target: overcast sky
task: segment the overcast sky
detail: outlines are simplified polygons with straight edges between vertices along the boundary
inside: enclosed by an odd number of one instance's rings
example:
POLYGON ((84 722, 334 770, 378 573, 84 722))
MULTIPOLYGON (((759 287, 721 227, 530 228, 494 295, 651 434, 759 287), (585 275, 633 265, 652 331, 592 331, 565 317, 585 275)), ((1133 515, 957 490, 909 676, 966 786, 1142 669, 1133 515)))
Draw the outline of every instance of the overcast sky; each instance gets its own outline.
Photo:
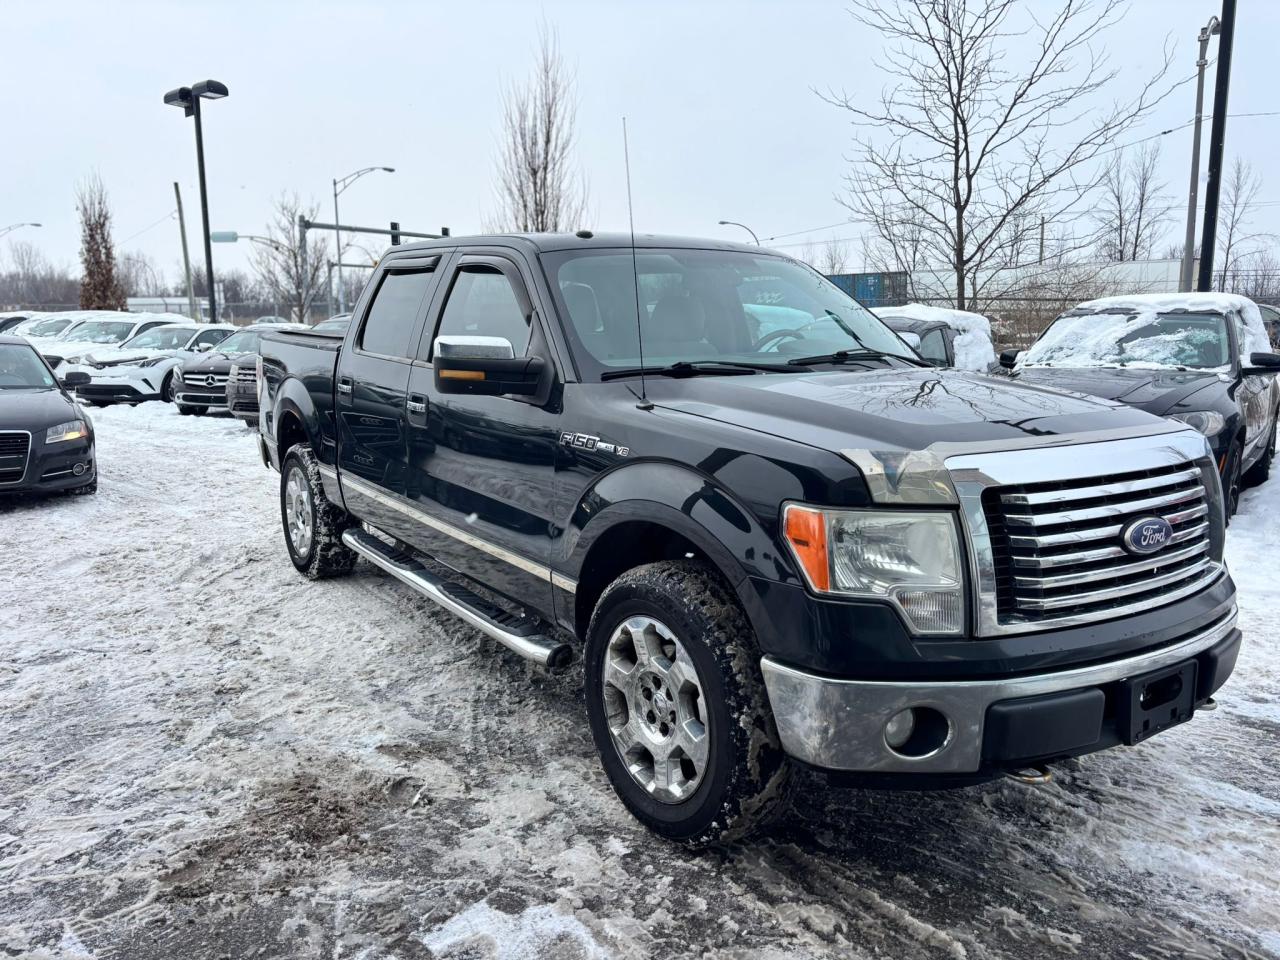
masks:
MULTIPOLYGON (((370 174, 342 196, 342 220, 381 227, 394 218, 406 229, 475 232, 494 205, 492 180, 503 84, 528 73, 542 15, 558 30, 563 53, 578 76, 579 161, 589 179, 593 228, 626 229, 620 117, 628 116, 637 230, 745 238, 717 220, 741 220, 781 245, 861 234, 857 224, 792 235, 846 219, 836 199, 850 146, 848 119, 812 92, 834 86, 871 100, 884 82, 871 63, 881 47, 878 36, 854 22, 841 2, 736 2, 354 3, 146 3, 13 0, 0 15, 6 37, 0 107, 6 141, 0 152, 0 225, 33 219, 45 225, 9 235, 38 245, 53 261, 74 265, 79 251, 73 187, 96 169, 110 191, 119 248, 146 252, 173 281, 181 258, 171 182, 182 184, 193 260, 199 260, 199 211, 192 123, 161 100, 165 90, 211 77, 229 85, 230 98, 206 106, 205 132, 212 229, 262 233, 273 197, 286 188, 321 202, 322 220, 332 215, 331 180, 366 165, 393 165, 395 174, 370 174)), ((1107 38, 1113 60, 1124 69, 1117 98, 1157 67, 1166 38, 1176 45, 1175 78, 1194 73, 1197 29, 1218 9, 1213 0, 1134 0, 1126 18, 1107 38)), ((1275 111, 1280 2, 1242 0, 1229 112, 1275 111)), ((1232 120, 1226 156, 1244 155, 1264 176, 1258 225, 1280 232, 1280 174, 1271 174, 1280 141, 1280 116, 1232 120)), ((1190 129, 1162 137, 1164 176, 1171 195, 1184 204, 1189 169, 1190 129)), ((1134 137, 1181 125, 1193 115, 1194 85, 1179 88, 1134 137)), ((245 243, 215 246, 215 268, 246 266, 245 243)))

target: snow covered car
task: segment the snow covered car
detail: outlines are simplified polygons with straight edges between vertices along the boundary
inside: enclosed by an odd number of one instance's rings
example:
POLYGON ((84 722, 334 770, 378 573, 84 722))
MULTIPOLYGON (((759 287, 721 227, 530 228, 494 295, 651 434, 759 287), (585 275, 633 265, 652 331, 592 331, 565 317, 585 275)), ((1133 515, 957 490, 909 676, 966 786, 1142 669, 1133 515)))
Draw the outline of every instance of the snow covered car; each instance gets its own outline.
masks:
POLYGON ((171 403, 174 398, 174 373, 184 360, 212 349, 232 334, 237 329, 229 324, 164 324, 145 331, 117 346, 94 350, 82 357, 79 365, 64 364, 60 372, 63 377, 73 369, 89 375, 89 382, 75 389, 79 398, 97 407, 119 402, 132 403, 160 399, 171 403))
POLYGON ((0 494, 57 492, 94 493, 97 488, 94 437, 91 423, 80 407, 59 382, 46 362, 30 344, 20 337, 0 334, 0 494))
MULTIPOLYGON (((256 359, 262 334, 272 330, 307 330, 303 325, 288 323, 278 324, 256 323, 250 326, 239 328, 211 351, 186 360, 174 372, 175 402, 180 413, 186 415, 202 415, 212 408, 227 409, 228 382, 234 369, 238 376, 243 370, 249 378, 254 377, 256 359)), ((256 408, 252 418, 257 419, 256 408)))
POLYGON ((996 361, 989 320, 982 315, 966 311, 910 303, 903 306, 874 308, 873 312, 895 331, 925 359, 937 366, 984 372, 996 361))
POLYGON ((1168 295, 1136 295, 1105 298, 1081 303, 1055 320, 1026 352, 1005 351, 1000 360, 1016 380, 1089 394, 1123 403, 1188 424, 1208 438, 1221 474, 1229 517, 1234 513, 1241 488, 1266 481, 1275 452, 1280 388, 1276 385, 1280 356, 1273 352, 1257 305, 1243 296, 1207 293, 1184 293, 1168 295))
POLYGON ((57 374, 64 363, 70 366, 77 365, 85 355, 105 347, 116 346, 153 327, 176 323, 189 323, 189 319, 177 315, 134 313, 119 311, 95 311, 82 313, 60 336, 53 340, 34 337, 28 338, 57 374))

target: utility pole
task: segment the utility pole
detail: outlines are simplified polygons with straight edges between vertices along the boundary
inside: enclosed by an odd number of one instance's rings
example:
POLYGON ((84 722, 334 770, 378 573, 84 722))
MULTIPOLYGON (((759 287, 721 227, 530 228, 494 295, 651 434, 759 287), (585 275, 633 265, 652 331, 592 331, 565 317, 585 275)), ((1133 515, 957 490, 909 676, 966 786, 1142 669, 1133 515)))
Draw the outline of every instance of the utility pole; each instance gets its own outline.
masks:
POLYGON ((1201 30, 1198 37, 1200 46, 1197 64, 1197 85, 1193 132, 1192 157, 1187 218, 1183 256, 1180 277, 1180 292, 1190 292, 1193 285, 1194 255, 1200 161, 1200 151, 1205 69, 1207 65, 1207 50, 1210 38, 1220 32, 1220 20, 1214 15, 1201 30))
POLYGON ((1205 210, 1197 291, 1206 292, 1212 289, 1213 265, 1226 125, 1231 61, 1236 13, 1236 0, 1223 0, 1209 152, 1205 210))
POLYGON ((173 184, 175 193, 180 230, 184 270, 189 310, 189 314, 195 322, 199 323, 202 319, 197 309, 193 285, 184 215, 179 183, 175 181, 173 184))

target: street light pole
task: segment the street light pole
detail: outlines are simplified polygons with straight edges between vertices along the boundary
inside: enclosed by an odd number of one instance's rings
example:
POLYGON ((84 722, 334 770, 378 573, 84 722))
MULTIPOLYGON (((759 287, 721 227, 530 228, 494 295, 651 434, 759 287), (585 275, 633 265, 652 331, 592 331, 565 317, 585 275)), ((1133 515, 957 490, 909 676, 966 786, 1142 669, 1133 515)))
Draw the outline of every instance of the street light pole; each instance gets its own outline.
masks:
POLYGON ((1220 20, 1214 15, 1201 30, 1198 37, 1200 46, 1197 67, 1198 71, 1193 133, 1191 170, 1186 230, 1180 280, 1180 291, 1188 292, 1192 291, 1196 218, 1197 210, 1200 151, 1205 69, 1207 65, 1207 49, 1211 36, 1218 34, 1220 30, 1220 20))
POLYGON ((199 186, 201 205, 208 299, 211 323, 217 323, 217 309, 210 234, 202 130, 201 103, 202 99, 222 99, 230 93, 225 85, 215 80, 204 80, 187 87, 181 87, 164 94, 164 104, 182 107, 186 116, 194 117, 199 186))
POLYGON ((342 272, 342 252, 339 226, 341 222, 339 212, 338 199, 340 194, 362 176, 375 171, 394 172, 394 168, 385 166, 371 166, 356 171, 342 178, 334 178, 333 183, 335 239, 338 280, 338 304, 340 313, 346 311, 345 298, 345 291, 342 272))
POLYGON ((1211 291, 1215 248, 1219 198, 1228 104, 1229 83, 1236 14, 1236 0, 1223 0, 1209 148, 1205 209, 1197 290, 1203 292, 1211 291))
POLYGON ((39 228, 42 224, 34 222, 22 222, 0 227, 0 237, 6 236, 7 234, 20 228, 29 226, 39 228))
POLYGON ((724 220, 718 221, 719 225, 730 225, 737 226, 747 231, 752 237, 757 246, 761 245, 759 239, 755 232, 749 227, 742 223, 734 221, 724 220))

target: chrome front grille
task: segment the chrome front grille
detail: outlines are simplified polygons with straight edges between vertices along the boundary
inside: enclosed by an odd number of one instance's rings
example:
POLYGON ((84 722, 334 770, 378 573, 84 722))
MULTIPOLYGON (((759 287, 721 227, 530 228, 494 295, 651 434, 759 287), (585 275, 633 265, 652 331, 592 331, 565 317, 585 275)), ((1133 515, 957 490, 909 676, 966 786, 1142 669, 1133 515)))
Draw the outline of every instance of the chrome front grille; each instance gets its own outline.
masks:
POLYGON ((20 483, 25 475, 30 451, 31 441, 30 433, 24 431, 0 432, 0 485, 20 483))
POLYGON ((1064 616, 1103 616, 1138 603, 1161 604, 1198 589, 1206 578, 1218 572, 1212 556, 1210 505, 1200 467, 1189 462, 1121 474, 1011 486, 990 487, 983 495, 983 507, 992 543, 998 618, 1003 622, 1034 622, 1064 616), (1145 516, 1160 516, 1170 523, 1173 533, 1170 543, 1153 555, 1135 555, 1121 546, 1122 531, 1128 522, 1145 516))
POLYGON ((236 371, 235 382, 245 384, 256 384, 256 370, 251 367, 247 368, 241 368, 236 371))

